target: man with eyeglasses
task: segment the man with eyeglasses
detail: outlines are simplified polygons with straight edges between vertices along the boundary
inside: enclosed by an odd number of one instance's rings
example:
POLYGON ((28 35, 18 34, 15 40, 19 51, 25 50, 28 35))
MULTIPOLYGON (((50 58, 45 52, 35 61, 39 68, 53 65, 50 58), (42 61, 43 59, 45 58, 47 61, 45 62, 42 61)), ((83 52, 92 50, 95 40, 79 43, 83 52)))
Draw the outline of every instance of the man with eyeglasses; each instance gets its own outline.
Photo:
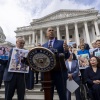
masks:
MULTIPOLYGON (((5 100, 12 100, 12 99, 14 95, 15 89, 17 89, 18 100, 24 100, 25 90, 25 75, 26 74, 22 73, 8 72, 8 70, 11 58, 12 52, 12 48, 10 52, 9 60, 5 61, 1 61, 0 59, 0 63, 6 64, 5 65, 6 67, 5 68, 4 75, 3 80, 4 78, 5 88, 5 100)), ((23 39, 24 38, 19 37, 18 39, 17 37, 16 44, 16 48, 21 49, 23 49, 25 42, 23 39)))
MULTIPOLYGON (((59 65, 60 67, 60 69, 59 70, 51 71, 51 75, 52 85, 52 92, 51 90, 52 96, 52 100, 53 100, 54 89, 54 85, 56 87, 58 95, 59 95, 59 100, 67 100, 66 95, 66 87, 67 73, 67 69, 63 69, 63 65, 59 65)), ((55 49, 58 54, 63 53, 64 53, 65 57, 65 59, 68 59, 70 55, 68 50, 67 45, 64 41, 60 40, 57 40, 55 37, 55 33, 53 28, 51 27, 50 26, 47 30, 47 34, 46 34, 48 38, 48 43, 47 41, 44 45, 43 43, 43 47, 45 47, 51 49, 51 48, 55 49)))

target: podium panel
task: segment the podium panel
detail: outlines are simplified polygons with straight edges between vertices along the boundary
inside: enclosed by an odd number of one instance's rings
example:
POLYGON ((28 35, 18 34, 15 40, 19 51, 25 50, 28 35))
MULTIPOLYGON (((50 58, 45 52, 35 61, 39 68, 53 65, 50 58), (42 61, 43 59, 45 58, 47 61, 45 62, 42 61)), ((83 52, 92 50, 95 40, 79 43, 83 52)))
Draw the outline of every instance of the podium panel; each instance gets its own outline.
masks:
POLYGON ((55 67, 56 63, 56 61, 55 54, 53 52, 46 48, 42 47, 36 47, 32 49, 28 54, 28 55, 27 59, 30 66, 31 67, 35 70, 41 72, 46 72, 51 70, 55 67))

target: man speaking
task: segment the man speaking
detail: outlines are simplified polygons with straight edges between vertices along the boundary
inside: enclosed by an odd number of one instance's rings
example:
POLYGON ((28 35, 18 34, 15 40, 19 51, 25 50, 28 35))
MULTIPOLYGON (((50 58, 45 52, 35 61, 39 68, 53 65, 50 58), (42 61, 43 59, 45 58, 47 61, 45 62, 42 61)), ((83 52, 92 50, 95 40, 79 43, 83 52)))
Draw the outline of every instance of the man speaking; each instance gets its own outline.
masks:
MULTIPOLYGON (((62 68, 64 67, 61 65, 61 63, 58 65, 60 66, 60 70, 51 71, 51 75, 52 85, 52 93, 51 91, 52 95, 52 100, 53 100, 54 89, 54 85, 56 87, 58 95, 59 95, 59 99, 62 100, 67 100, 66 95, 66 86, 67 74, 67 70, 62 68)), ((54 29, 51 27, 47 29, 47 33, 46 34, 48 38, 48 42, 42 45, 44 46, 42 47, 51 48, 55 49, 58 54, 63 53, 65 57, 65 59, 68 59, 70 55, 70 54, 68 50, 66 42, 59 40, 58 41, 55 37, 54 29)), ((57 61, 56 63, 58 63, 57 61)))

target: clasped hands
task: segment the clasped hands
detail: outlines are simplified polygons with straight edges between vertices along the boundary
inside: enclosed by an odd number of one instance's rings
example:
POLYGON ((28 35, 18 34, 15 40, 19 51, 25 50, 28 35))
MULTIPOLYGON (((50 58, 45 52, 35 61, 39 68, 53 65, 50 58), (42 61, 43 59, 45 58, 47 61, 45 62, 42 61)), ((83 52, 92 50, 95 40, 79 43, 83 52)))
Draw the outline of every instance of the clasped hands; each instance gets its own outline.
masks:
POLYGON ((70 80, 74 79, 73 78, 72 74, 68 74, 68 79, 70 80))
POLYGON ((100 80, 94 80, 93 83, 96 84, 100 84, 100 80))

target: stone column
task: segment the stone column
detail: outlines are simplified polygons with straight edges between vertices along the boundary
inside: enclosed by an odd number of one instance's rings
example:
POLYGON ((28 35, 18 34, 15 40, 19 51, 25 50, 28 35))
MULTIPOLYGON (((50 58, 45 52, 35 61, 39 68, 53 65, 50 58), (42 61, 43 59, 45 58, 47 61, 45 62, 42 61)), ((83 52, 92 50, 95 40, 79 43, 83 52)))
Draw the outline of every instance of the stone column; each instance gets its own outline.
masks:
POLYGON ((87 42, 86 38, 86 34, 85 36, 86 33, 85 30, 84 26, 82 30, 83 30, 83 36, 84 42, 87 42))
POLYGON ((75 25, 75 37, 77 46, 79 46, 80 41, 79 43, 80 40, 79 39, 78 27, 76 22, 75 25))
POLYGON ((94 24, 96 32, 96 35, 99 36, 100 36, 100 34, 97 21, 98 20, 94 20, 94 24))
POLYGON ((43 43, 43 30, 41 28, 40 33, 40 42, 42 46, 43 43))
POLYGON ((66 39, 68 45, 69 42, 69 35, 68 24, 65 25, 66 33, 66 39))
POLYGON ((25 40, 25 36, 24 35, 22 36, 23 40, 25 40))
POLYGON ((57 28, 57 39, 60 40, 60 35, 59 26, 55 27, 57 28))
POLYGON ((29 35, 29 44, 31 44, 31 35, 29 35))
POLYGON ((35 44, 35 31, 33 31, 32 38, 32 44, 35 44))
POLYGON ((38 35, 36 35, 36 46, 38 43, 38 35))
POLYGON ((92 26, 92 39, 94 40, 96 36, 95 37, 95 33, 94 26, 92 26))
POLYGON ((88 29, 87 22, 84 22, 85 31, 86 35, 86 39, 88 44, 91 45, 90 40, 89 32, 88 29))

